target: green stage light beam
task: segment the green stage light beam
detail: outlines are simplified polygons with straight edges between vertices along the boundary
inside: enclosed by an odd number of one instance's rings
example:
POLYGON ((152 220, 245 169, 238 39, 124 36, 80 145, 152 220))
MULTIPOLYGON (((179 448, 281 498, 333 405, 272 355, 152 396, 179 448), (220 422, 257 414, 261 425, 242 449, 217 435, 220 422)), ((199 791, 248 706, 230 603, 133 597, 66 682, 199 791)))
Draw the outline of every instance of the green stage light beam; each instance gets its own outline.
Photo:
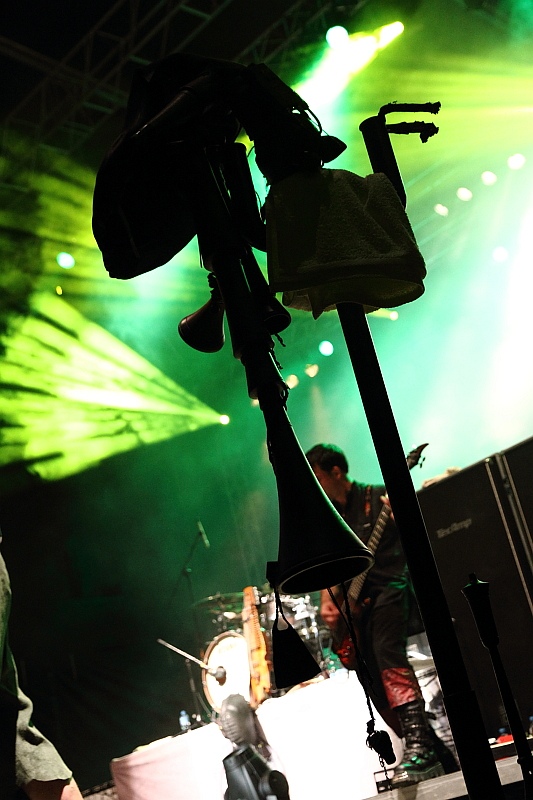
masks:
POLYGON ((10 331, 3 339, 4 352, 0 381, 0 467, 15 462, 24 463, 28 471, 46 480, 57 480, 84 470, 115 454, 187 433, 208 425, 221 424, 221 415, 184 390, 147 361, 96 324, 86 319, 62 299, 50 293, 39 292, 31 296, 30 315, 13 320, 10 331))
MULTIPOLYGON (((334 48, 326 43, 317 50, 318 54, 302 79, 291 83, 291 88, 303 98, 313 112, 319 115, 321 127, 325 130, 335 130, 335 123, 339 110, 335 104, 342 96, 354 77, 361 72, 389 45, 404 32, 404 24, 397 21, 368 32, 358 32, 342 37, 334 48)), ((257 196, 262 204, 268 192, 268 186, 253 159, 249 164, 257 196)), ((238 140, 246 145, 248 152, 252 151, 252 143, 246 133, 242 133, 238 140)), ((257 255, 261 267, 264 263, 264 259, 260 251, 257 255)))
POLYGON ((321 57, 311 71, 308 77, 292 88, 307 101, 313 110, 320 110, 324 107, 329 107, 334 99, 341 95, 354 76, 363 70, 386 47, 404 31, 402 22, 394 22, 389 25, 383 26, 371 32, 358 32, 347 36, 334 47, 325 47, 321 57))

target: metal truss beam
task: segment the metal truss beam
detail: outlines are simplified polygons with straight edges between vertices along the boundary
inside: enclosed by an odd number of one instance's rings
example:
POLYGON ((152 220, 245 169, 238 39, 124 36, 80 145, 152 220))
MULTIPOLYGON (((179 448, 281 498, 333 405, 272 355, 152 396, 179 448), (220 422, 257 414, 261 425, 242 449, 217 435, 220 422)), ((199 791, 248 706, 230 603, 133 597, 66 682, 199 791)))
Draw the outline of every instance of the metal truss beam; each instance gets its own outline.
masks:
MULTIPOLYGON (((29 142, 28 161, 37 159, 39 151, 49 149, 62 153, 75 153, 115 112, 125 107, 134 70, 140 65, 148 64, 176 52, 195 52, 195 47, 205 48, 206 42, 224 41, 224 13, 239 0, 118 0, 105 16, 67 55, 62 61, 52 66, 45 59, 36 61, 35 66, 49 69, 48 74, 7 116, 3 125, 4 146, 24 135, 29 142)), ((332 0, 295 0, 282 4, 283 13, 273 14, 258 36, 242 45, 231 59, 241 63, 260 62, 267 63, 280 58, 307 30, 321 22, 336 3, 332 0)), ((32 60, 31 52, 13 52, 19 60, 32 60)), ((210 52, 213 57, 219 57, 216 52, 210 52)))

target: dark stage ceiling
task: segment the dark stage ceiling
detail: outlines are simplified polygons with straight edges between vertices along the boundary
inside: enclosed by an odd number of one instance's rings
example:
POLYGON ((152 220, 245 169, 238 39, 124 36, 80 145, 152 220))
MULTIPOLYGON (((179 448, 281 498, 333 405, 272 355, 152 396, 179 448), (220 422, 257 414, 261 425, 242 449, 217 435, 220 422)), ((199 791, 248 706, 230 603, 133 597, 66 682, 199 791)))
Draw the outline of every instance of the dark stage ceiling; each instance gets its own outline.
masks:
POLYGON ((318 41, 331 21, 347 21, 366 4, 360 2, 340 4, 333 0, 274 0, 252 4, 249 0, 193 0, 170 3, 145 0, 119 0, 115 3, 98 0, 93 3, 52 3, 45 9, 32 2, 13 3, 5 10, 0 41, 0 69, 6 78, 0 108, 4 126, 32 134, 38 143, 73 153, 87 150, 100 128, 104 129, 102 141, 109 141, 109 134, 116 127, 127 98, 134 68, 177 52, 247 63, 260 61, 288 68, 296 48, 318 41))

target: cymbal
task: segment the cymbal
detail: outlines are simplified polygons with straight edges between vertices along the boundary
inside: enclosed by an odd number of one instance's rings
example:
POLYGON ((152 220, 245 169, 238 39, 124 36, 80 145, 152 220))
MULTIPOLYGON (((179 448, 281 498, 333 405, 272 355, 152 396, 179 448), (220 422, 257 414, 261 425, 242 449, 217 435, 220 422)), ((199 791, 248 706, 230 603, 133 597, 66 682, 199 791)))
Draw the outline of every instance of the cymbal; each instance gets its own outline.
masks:
POLYGON ((200 608, 205 608, 209 610, 214 609, 225 611, 232 611, 236 610, 241 611, 243 602, 243 593, 226 593, 224 594, 219 592, 214 595, 207 597, 195 602, 193 605, 200 608))

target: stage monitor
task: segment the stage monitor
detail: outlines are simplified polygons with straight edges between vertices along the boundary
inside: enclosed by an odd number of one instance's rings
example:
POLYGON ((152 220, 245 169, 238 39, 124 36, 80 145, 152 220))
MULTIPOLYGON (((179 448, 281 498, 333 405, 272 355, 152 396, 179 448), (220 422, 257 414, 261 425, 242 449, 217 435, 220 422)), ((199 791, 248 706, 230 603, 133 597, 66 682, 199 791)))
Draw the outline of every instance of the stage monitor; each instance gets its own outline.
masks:
POLYGON ((473 572, 479 580, 489 583, 491 605, 499 636, 499 650, 525 729, 533 709, 533 693, 531 689, 531 655, 533 651, 533 601, 531 593, 531 571, 496 457, 490 457, 419 491, 418 498, 467 671, 480 706, 488 737, 497 736, 499 728, 508 726, 489 652, 481 643, 470 607, 461 590, 469 583, 469 577, 473 572))

